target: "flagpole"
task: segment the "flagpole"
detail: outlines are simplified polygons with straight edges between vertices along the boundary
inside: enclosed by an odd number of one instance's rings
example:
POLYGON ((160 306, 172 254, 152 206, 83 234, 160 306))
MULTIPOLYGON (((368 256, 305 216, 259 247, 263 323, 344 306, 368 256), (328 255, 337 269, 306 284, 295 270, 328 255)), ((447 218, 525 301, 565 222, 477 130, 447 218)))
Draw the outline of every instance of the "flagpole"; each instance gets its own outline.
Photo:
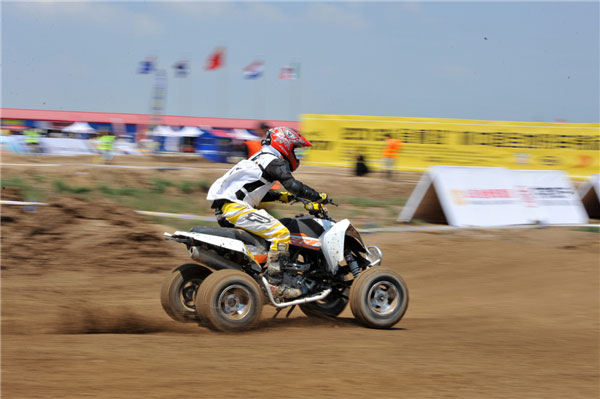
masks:
POLYGON ((290 98, 289 99, 289 109, 290 107, 289 115, 288 119, 291 120, 293 119, 293 84, 292 86, 293 81, 291 71, 291 63, 288 63, 287 68, 287 74, 286 79, 288 79, 288 89, 290 98))
POLYGON ((183 83, 183 77, 179 77, 180 84, 179 82, 178 87, 179 85, 178 90, 179 94, 178 98, 179 106, 178 105, 179 110, 178 110, 180 115, 184 114, 183 106, 184 108, 184 89, 185 85, 183 83))
POLYGON ((223 110, 224 108, 223 114, 223 118, 226 118, 228 115, 228 82, 228 78, 227 74, 228 70, 227 69, 227 65, 225 65, 223 69, 224 83, 224 99, 223 110))
POLYGON ((217 101, 215 101, 215 105, 216 109, 214 111, 214 117, 221 117, 220 113, 222 108, 223 100, 223 78, 222 78, 220 73, 218 73, 223 71, 217 71, 218 76, 215 79, 216 96, 217 101))
MULTIPOLYGON (((154 94, 155 80, 155 76, 157 69, 157 57, 152 55, 147 57, 140 63, 138 73, 143 74, 150 74, 150 84, 149 89, 146 94, 148 94, 146 98, 150 100, 149 104, 149 115, 145 118, 146 126, 146 130, 151 126, 153 120, 152 111, 153 98, 154 94)), ((147 131, 142 131, 136 129, 136 133, 135 142, 139 143, 140 140, 145 137, 147 131)))
POLYGON ((218 101, 216 105, 217 108, 214 116, 217 117, 222 117, 222 111, 224 102, 223 98, 224 94, 224 90, 223 88, 224 84, 223 77, 223 70, 215 72, 219 75, 216 79, 217 95, 218 101))
POLYGON ((297 70, 298 90, 298 94, 297 92, 298 97, 297 102, 298 100, 297 119, 299 114, 300 115, 302 111, 302 91, 303 87, 302 82, 300 78, 300 66, 301 64, 299 60, 298 62, 297 70))
MULTIPOLYGON (((185 89, 185 104, 186 116, 192 116, 194 108, 192 103, 193 101, 193 92, 191 82, 189 83, 184 85, 185 89)), ((190 79, 190 82, 192 79, 189 72, 185 79, 190 79)))
POLYGON ((181 116, 187 115, 189 99, 191 91, 190 85, 184 80, 189 77, 188 64, 187 57, 180 57, 179 61, 173 65, 175 72, 175 78, 180 81, 178 85, 178 111, 181 116))
POLYGON ((225 67, 220 71, 215 71, 218 75, 218 83, 219 101, 217 105, 218 109, 217 110, 216 117, 224 117, 225 99, 225 67))
POLYGON ((143 138, 149 138, 150 132, 153 128, 153 112, 152 108, 154 91, 155 81, 155 71, 152 71, 150 78, 150 86, 146 102, 149 98, 148 113, 146 130, 143 135, 143 138))
POLYGON ((193 90, 190 88, 192 87, 191 80, 192 82, 190 64, 187 64, 186 67, 187 71, 186 72, 186 80, 189 79, 184 86, 185 99, 184 97, 185 104, 186 116, 191 116, 192 110, 193 110, 193 106, 191 104, 192 100, 192 96, 193 90))
POLYGON ((226 118, 228 115, 228 98, 229 82, 227 74, 228 72, 228 63, 226 57, 226 52, 227 46, 223 46, 223 67, 224 85, 225 89, 224 90, 224 109, 223 118, 226 118))
POLYGON ((291 119, 289 120, 293 120, 294 114, 294 95, 293 84, 294 80, 293 79, 289 79, 289 83, 290 103, 290 107, 291 119))
POLYGON ((263 65, 263 75, 262 77, 264 82, 263 85, 263 96, 262 101, 263 99, 262 106, 262 118, 260 119, 268 119, 267 114, 267 81, 266 66, 266 62, 264 62, 263 65))
MULTIPOLYGON (((259 117, 259 103, 258 105, 259 97, 258 80, 261 76, 257 76, 252 80, 254 80, 253 84, 254 88, 254 102, 253 106, 254 112, 254 119, 258 119, 259 117)), ((260 62, 260 57, 256 57, 254 62, 260 62)))
MULTIPOLYGON (((263 103, 264 105, 266 93, 263 89, 261 93, 260 84, 258 81, 255 83, 256 93, 256 102, 255 106, 256 108, 255 119, 265 119, 264 115, 265 113, 263 103)), ((258 62, 261 62, 259 71, 260 75, 256 78, 266 81, 265 61, 264 56, 261 55, 257 57, 258 62)), ((264 83, 262 86, 264 87, 264 83)))
POLYGON ((301 88, 300 81, 300 62, 298 58, 293 59, 294 76, 294 82, 295 80, 294 87, 295 87, 294 94, 294 108, 293 121, 297 120, 299 111, 299 103, 300 97, 299 93, 301 88))
POLYGON ((253 119, 258 119, 259 117, 259 109, 258 111, 259 104, 258 106, 259 96, 258 83, 258 79, 252 79, 254 80, 253 85, 254 96, 253 105, 253 119))
POLYGON ((191 60, 190 62, 191 56, 187 53, 184 58, 186 62, 185 64, 186 70, 186 74, 185 78, 186 80, 186 84, 184 84, 184 90, 185 98, 184 96, 185 110, 186 116, 191 116, 194 108, 191 104, 192 100, 193 92, 191 82, 192 78, 191 77, 191 60))

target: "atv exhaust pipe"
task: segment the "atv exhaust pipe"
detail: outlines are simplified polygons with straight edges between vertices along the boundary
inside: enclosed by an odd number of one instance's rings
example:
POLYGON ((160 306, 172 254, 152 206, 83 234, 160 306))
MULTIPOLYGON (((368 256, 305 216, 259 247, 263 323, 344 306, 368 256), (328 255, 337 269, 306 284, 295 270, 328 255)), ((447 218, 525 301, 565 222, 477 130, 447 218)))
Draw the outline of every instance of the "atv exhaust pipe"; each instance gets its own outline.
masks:
POLYGON ((275 300, 271 292, 267 279, 263 275, 262 282, 271 304, 278 308, 281 308, 296 305, 317 301, 323 299, 332 292, 332 288, 327 288, 327 289, 313 296, 291 301, 287 302, 280 303, 275 300))
POLYGON ((232 261, 227 259, 222 256, 210 251, 202 249, 196 246, 191 246, 190 251, 190 255, 192 259, 198 262, 203 265, 215 270, 230 269, 243 271, 242 267, 236 263, 232 261))

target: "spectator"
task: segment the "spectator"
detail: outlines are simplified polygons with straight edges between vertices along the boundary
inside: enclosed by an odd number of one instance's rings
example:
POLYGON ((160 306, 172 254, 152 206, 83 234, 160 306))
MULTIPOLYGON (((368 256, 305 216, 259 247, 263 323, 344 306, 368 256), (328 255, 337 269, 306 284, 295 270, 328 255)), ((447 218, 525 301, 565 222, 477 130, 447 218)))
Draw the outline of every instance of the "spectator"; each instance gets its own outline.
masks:
POLYGON ((270 129, 268 125, 264 122, 260 122, 256 130, 259 135, 260 139, 262 140, 266 138, 267 131, 270 129))
POLYGON ((99 146, 104 162, 108 164, 112 161, 113 157, 113 148, 115 137, 110 131, 104 131, 99 138, 99 146))
POLYGON ((356 176, 363 176, 369 173, 369 170, 366 164, 365 158, 362 154, 358 154, 356 164, 356 176))
POLYGON ((28 129, 23 132, 25 136, 25 140, 29 153, 34 154, 38 154, 42 151, 39 144, 40 138, 40 132, 36 129, 28 129))
POLYGON ((250 158, 253 155, 261 150, 262 146, 261 141, 266 138, 266 134, 270 127, 264 122, 260 122, 257 127, 256 131, 261 139, 259 140, 246 140, 245 143, 246 158, 250 158))
POLYGON ((395 165, 395 161, 398 156, 398 153, 401 149, 403 145, 402 141, 397 139, 393 139, 390 134, 386 134, 386 143, 383 151, 382 156, 384 160, 384 166, 386 173, 388 179, 392 180, 395 165))

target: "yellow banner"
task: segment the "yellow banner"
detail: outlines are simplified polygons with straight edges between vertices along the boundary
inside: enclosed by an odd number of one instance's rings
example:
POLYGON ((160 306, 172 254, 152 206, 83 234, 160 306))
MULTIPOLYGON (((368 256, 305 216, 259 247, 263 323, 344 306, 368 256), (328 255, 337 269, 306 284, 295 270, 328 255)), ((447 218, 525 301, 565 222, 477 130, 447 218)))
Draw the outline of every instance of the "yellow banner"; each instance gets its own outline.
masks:
POLYGON ((382 156, 386 138, 398 139, 404 143, 395 162, 395 169, 422 171, 434 165, 481 166, 496 166, 514 169, 549 170, 562 170, 568 172, 572 178, 585 178, 600 172, 600 124, 516 122, 418 118, 407 118, 310 114, 301 116, 301 131, 314 145, 305 153, 306 164, 353 167, 357 156, 362 153, 371 168, 380 169, 384 167, 382 156))

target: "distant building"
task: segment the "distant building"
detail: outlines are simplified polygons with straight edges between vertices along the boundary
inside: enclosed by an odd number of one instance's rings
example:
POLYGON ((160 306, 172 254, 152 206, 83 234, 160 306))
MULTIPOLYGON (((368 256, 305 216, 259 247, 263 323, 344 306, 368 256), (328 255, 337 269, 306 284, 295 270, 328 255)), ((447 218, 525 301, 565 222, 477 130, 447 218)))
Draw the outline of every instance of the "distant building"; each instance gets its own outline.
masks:
MULTIPOLYGON (((59 131, 74 122, 87 122, 96 130, 109 130, 118 135, 126 135, 133 140, 137 135, 145 133, 152 123, 154 116, 145 114, 112 113, 69 111, 35 110, 29 109, 0 108, 0 114, 3 131, 19 132, 27 128, 39 128, 50 132, 59 131)), ((162 125, 178 127, 183 126, 192 126, 204 128, 231 129, 255 129, 258 121, 254 119, 235 119, 163 115, 160 120, 162 125)), ((265 122, 271 126, 286 126, 297 129, 300 123, 294 121, 283 121, 269 120, 265 122)))

